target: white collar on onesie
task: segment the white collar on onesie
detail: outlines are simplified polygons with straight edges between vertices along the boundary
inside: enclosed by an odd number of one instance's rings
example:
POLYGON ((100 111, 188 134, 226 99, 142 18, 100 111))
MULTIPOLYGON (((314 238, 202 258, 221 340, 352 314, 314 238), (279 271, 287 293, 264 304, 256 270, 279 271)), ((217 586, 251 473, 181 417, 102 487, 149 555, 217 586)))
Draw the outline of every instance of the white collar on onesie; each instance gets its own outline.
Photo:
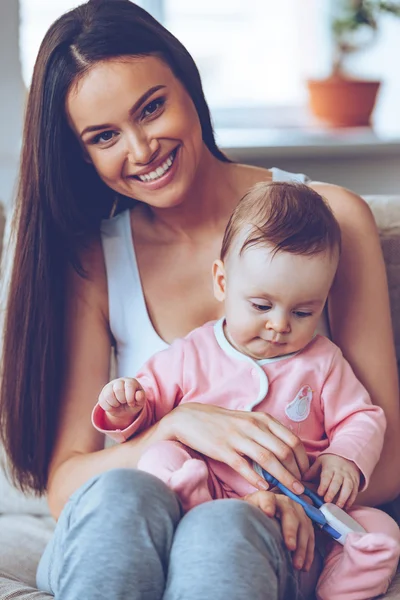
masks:
POLYGON ((250 411, 264 399, 268 393, 269 385, 268 377, 262 366, 268 364, 287 359, 299 353, 297 352, 271 358, 256 360, 244 354, 232 346, 232 345, 226 337, 224 330, 225 317, 223 317, 214 324, 214 332, 217 342, 223 351, 228 355, 238 360, 250 362, 248 363, 252 365, 251 372, 255 377, 256 373, 259 377, 259 391, 257 397, 245 408, 250 411))

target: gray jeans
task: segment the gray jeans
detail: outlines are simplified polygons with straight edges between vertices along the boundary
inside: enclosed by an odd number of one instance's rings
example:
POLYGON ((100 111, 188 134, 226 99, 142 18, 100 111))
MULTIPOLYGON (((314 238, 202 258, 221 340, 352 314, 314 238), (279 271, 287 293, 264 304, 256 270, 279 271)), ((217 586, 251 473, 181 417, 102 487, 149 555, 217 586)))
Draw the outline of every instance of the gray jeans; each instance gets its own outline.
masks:
MULTIPOLYGON (((60 517, 53 537, 46 549, 38 567, 37 582, 39 589, 50 592, 59 600, 204 600, 210 598, 214 600, 281 600, 301 598, 297 575, 293 569, 289 555, 283 544, 280 528, 276 521, 264 515, 260 510, 241 500, 215 500, 196 507, 183 516, 176 496, 165 484, 153 476, 137 470, 116 469, 97 476, 86 483, 71 496, 60 517)), ((316 574, 308 578, 310 587, 315 586, 316 574)))

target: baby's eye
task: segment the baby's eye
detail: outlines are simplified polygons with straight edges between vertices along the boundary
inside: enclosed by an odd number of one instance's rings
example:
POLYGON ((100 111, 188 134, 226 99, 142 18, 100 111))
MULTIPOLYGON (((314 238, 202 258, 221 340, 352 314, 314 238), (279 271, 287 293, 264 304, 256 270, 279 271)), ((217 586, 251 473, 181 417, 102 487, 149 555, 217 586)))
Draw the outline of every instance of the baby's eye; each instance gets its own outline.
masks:
POLYGON ((300 318, 304 318, 312 316, 312 314, 311 312, 299 311, 294 311, 295 316, 299 317, 300 318))
POLYGON ((271 309, 271 307, 270 305, 266 305, 254 303, 252 303, 252 305, 256 310, 261 312, 265 312, 271 309))
POLYGON ((159 109, 161 109, 165 102, 164 98, 159 98, 152 101, 148 104, 145 107, 142 112, 142 117, 146 117, 154 115, 159 109))

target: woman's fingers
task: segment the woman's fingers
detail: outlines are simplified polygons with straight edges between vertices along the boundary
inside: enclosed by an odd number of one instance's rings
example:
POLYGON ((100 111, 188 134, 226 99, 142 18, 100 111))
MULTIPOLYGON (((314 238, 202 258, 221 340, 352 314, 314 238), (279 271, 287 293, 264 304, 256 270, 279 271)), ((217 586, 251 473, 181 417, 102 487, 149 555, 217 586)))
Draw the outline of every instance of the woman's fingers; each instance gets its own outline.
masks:
MULTIPOLYGON (((281 453, 281 449, 274 436, 271 436, 263 442, 269 444, 270 449, 267 449, 252 440, 248 438, 244 438, 237 439, 233 449, 237 453, 248 458, 258 464, 280 482, 298 495, 304 492, 304 486, 299 482, 300 474, 297 469, 298 477, 296 477, 284 466, 279 457, 281 453)), ((233 459, 233 463, 229 465, 235 470, 238 463, 233 459)))
POLYGON ((252 413, 230 410, 219 407, 194 403, 187 403, 176 408, 172 414, 176 414, 172 437, 206 456, 227 464, 241 475, 251 484, 260 490, 269 488, 255 472, 246 458, 259 464, 290 489, 299 494, 304 491, 304 486, 300 483, 301 472, 309 463, 301 442, 295 435, 274 419, 263 413, 252 413))
POLYGON ((272 518, 275 516, 277 506, 276 497, 274 493, 267 491, 259 491, 247 495, 242 499, 246 501, 261 509, 266 515, 272 518))
POLYGON ((293 506, 287 500, 284 496, 277 499, 277 515, 281 523, 282 533, 286 547, 292 552, 295 552, 298 544, 298 532, 300 524, 297 514, 293 506))
POLYGON ((276 501, 276 495, 271 492, 265 492, 261 491, 256 493, 259 497, 258 504, 261 509, 266 514, 271 518, 275 516, 277 504, 276 501))
POLYGON ((309 469, 309 460, 303 444, 299 438, 274 418, 267 415, 263 415, 268 417, 268 426, 270 431, 290 448, 292 452, 301 476, 309 469))
POLYGON ((254 470, 247 460, 243 456, 239 454, 232 448, 229 452, 221 456, 218 460, 228 465, 245 479, 253 486, 257 489, 262 490, 269 490, 270 487, 266 481, 257 473, 254 470))
POLYGON ((302 507, 286 497, 277 495, 277 512, 279 511, 283 535, 285 543, 288 549, 292 551, 293 566, 297 569, 309 570, 313 561, 314 555, 315 538, 312 523, 305 513, 302 507))
POLYGON ((311 526, 312 531, 309 537, 307 547, 306 554, 306 558, 304 564, 304 570, 308 572, 310 570, 314 560, 315 548, 315 533, 313 527, 311 526))
POLYGON ((296 479, 301 479, 301 473, 292 449, 284 442, 268 429, 261 429, 259 425, 253 424, 254 431, 250 430, 248 440, 251 443, 256 443, 260 450, 256 456, 252 455, 251 457, 266 470, 268 470, 268 464, 272 453, 277 459, 278 459, 282 466, 290 472, 296 479))
POLYGON ((248 417, 248 427, 247 436, 256 442, 268 451, 273 452, 285 468, 292 473, 292 475, 298 479, 302 479, 302 474, 308 470, 309 466, 309 461, 303 444, 300 439, 283 425, 272 417, 263 413, 251 413, 248 417))
POLYGON ((312 563, 314 555, 314 532, 310 520, 308 524, 304 519, 301 519, 298 531, 297 542, 297 546, 293 556, 293 563, 296 569, 308 570, 312 563))

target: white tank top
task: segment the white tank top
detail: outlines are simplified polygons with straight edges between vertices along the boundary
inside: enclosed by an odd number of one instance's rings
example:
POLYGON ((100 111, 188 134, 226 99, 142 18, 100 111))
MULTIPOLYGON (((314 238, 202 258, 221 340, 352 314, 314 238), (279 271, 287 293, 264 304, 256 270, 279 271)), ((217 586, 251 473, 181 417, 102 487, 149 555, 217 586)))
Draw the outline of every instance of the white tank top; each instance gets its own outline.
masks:
MULTIPOLYGON (((129 210, 125 210, 117 216, 102 222, 101 234, 107 277, 110 327, 116 343, 117 377, 133 376, 145 362, 155 353, 168 347, 167 343, 161 339, 155 330, 148 314, 135 253, 129 210)), ((304 184, 309 180, 305 175, 289 173, 276 168, 271 168, 273 181, 296 181, 304 184)), ((321 320, 318 332, 324 335, 328 334, 326 310, 321 320)))

